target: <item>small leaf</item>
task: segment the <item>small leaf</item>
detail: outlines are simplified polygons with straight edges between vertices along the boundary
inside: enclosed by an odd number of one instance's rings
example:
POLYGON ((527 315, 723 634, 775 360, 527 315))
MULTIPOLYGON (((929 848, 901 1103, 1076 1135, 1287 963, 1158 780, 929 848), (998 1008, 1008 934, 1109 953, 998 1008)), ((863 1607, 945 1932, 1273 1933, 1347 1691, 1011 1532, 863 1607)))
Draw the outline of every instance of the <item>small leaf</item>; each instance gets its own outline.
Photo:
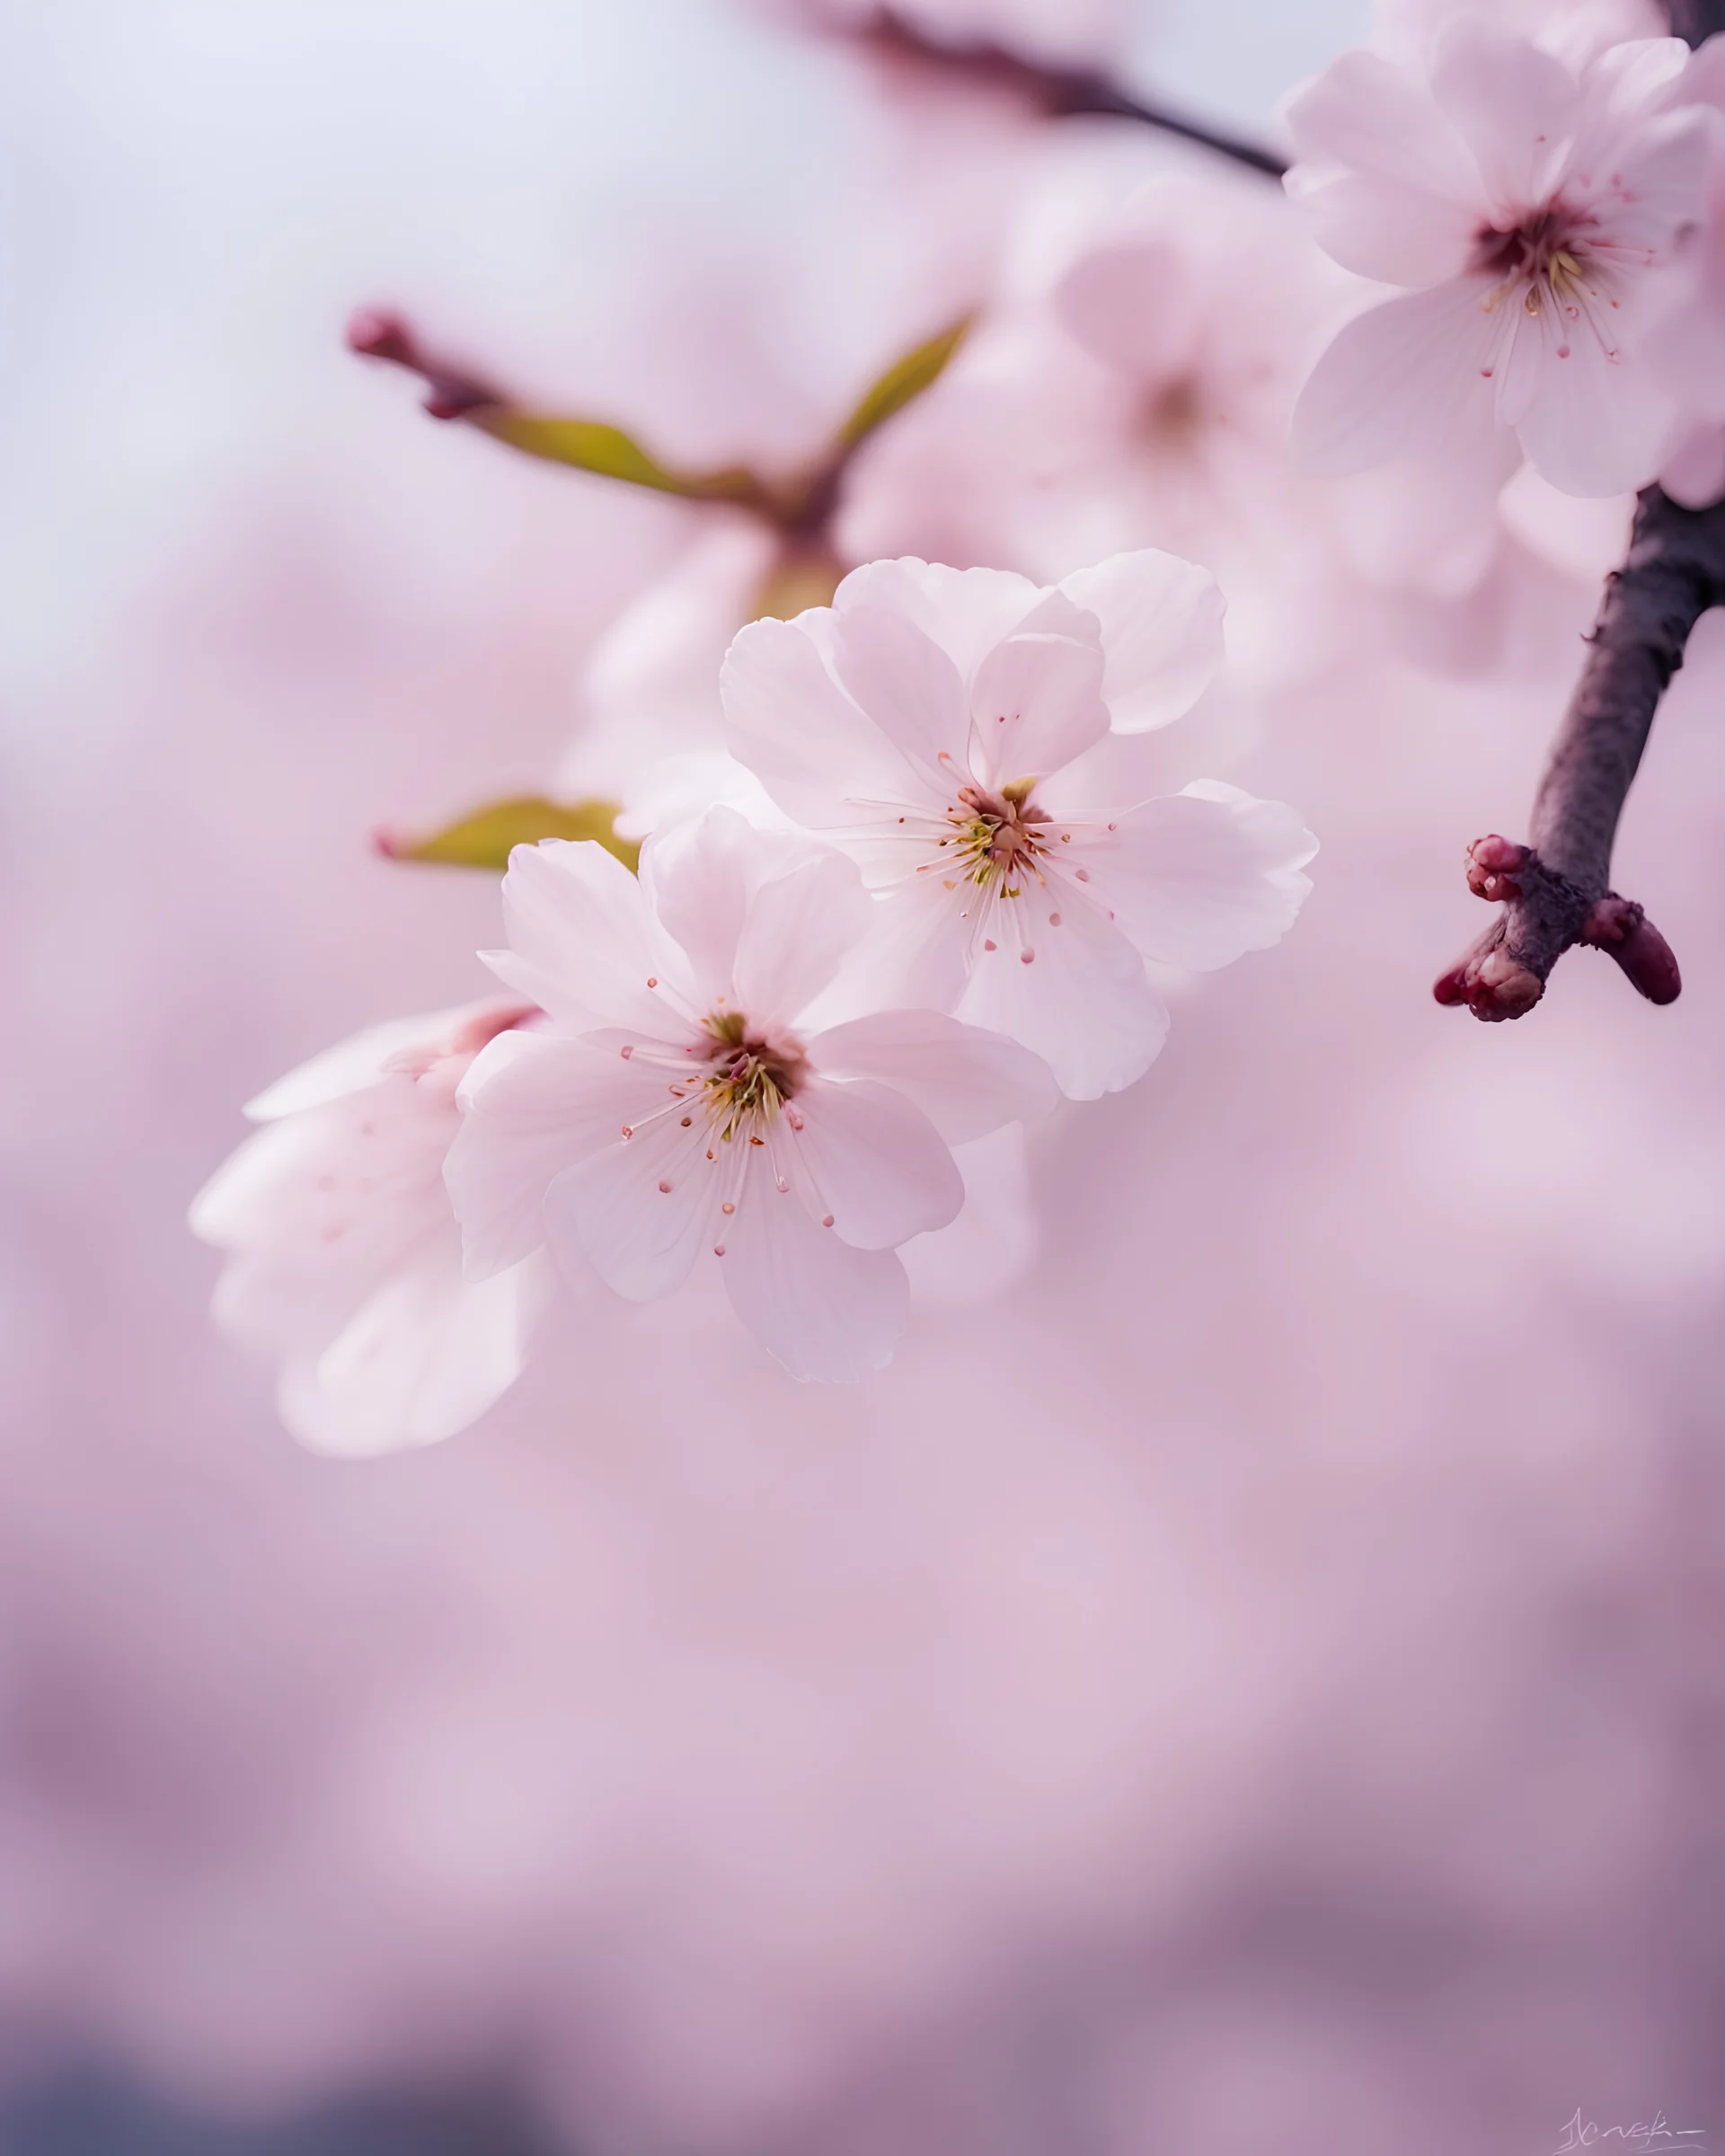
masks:
POLYGON ((376 838, 377 850, 390 859, 503 870, 512 847, 550 837, 597 841, 633 872, 639 862, 640 844, 615 835, 616 803, 594 800, 562 805, 541 797, 525 796, 496 801, 422 839, 408 840, 381 831, 376 838))
POLYGON ((533 414, 502 403, 478 408, 466 414, 475 425, 524 453, 638 486, 686 498, 758 505, 765 499, 765 490, 756 475, 739 467, 701 474, 680 473, 665 466, 628 433, 608 423, 533 414))
POLYGON ((871 386, 840 430, 839 441, 852 448, 928 388, 937 380, 964 340, 974 318, 968 314, 951 327, 915 348, 889 367, 871 386))

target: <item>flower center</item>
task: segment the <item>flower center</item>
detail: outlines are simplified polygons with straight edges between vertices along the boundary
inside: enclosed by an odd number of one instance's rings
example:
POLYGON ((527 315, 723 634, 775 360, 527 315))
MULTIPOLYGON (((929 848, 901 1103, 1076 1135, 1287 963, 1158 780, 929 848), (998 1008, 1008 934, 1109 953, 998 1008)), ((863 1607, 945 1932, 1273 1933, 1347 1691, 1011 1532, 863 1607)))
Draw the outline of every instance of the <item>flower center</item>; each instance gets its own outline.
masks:
POLYGON ((1510 227, 1482 226, 1475 235, 1471 270, 1498 278, 1500 286, 1485 304, 1493 307, 1509 287, 1525 286, 1524 305, 1530 315, 1540 313, 1543 291, 1562 303, 1584 283, 1587 252, 1586 230, 1595 220, 1556 201, 1531 213, 1510 227))
POLYGON ((961 786, 948 815, 957 832, 958 859, 968 879, 979 886, 1004 885, 1007 897, 1018 897, 1025 870, 1036 873, 1035 862, 1048 848, 1049 814, 1031 800, 1034 780, 1013 781, 995 793, 973 782, 961 786))
POLYGON ((710 1069, 701 1084, 710 1126, 727 1143, 744 1134, 753 1137, 772 1123, 800 1086, 807 1068, 807 1056, 796 1039, 751 1029, 741 1012, 712 1012, 702 1023, 711 1044, 705 1052, 710 1069))

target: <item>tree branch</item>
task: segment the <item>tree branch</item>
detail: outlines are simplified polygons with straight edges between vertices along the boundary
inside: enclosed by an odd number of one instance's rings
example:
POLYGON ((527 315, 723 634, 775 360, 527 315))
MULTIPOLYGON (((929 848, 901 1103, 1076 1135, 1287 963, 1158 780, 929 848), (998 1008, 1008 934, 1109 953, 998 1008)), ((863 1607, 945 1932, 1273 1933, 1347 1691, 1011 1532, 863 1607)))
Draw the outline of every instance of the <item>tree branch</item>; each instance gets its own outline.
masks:
POLYGON ((1100 72, 1063 68, 1033 61, 984 40, 949 43, 929 37, 889 5, 882 5, 859 25, 846 28, 846 33, 861 44, 888 58, 1019 93, 1049 116, 1111 115, 1142 122, 1199 146, 1268 176, 1279 179, 1287 170, 1287 160, 1272 150, 1137 98, 1100 72))
MULTIPOLYGON (((1470 888, 1485 900, 1505 902, 1502 915, 1433 986, 1438 1002, 1463 1005, 1489 1022, 1520 1017, 1539 1001, 1556 959, 1578 943, 1606 950, 1642 995, 1660 1005, 1676 1000, 1682 984, 1675 955, 1639 905, 1609 890, 1610 861, 1618 823, 1647 742, 1655 712, 1701 614, 1725 602, 1725 501, 1697 512, 1683 509, 1654 485, 1641 494, 1625 565, 1608 578, 1588 654, 1535 797, 1528 846, 1492 835, 1470 847, 1466 872, 1470 888)), ((1666 0, 1673 31, 1694 48, 1725 29, 1725 0, 1666 0)))

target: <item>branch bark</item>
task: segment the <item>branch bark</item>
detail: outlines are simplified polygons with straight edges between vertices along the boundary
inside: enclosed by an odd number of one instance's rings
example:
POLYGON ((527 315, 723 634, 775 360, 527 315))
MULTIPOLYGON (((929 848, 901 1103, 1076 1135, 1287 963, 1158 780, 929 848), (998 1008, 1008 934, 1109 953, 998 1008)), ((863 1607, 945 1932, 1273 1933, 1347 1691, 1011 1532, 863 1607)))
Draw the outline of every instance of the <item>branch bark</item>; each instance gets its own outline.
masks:
POLYGON ((1013 91, 1050 116, 1110 115, 1136 120, 1193 143, 1269 177, 1280 179, 1288 163, 1273 150, 1137 97, 1100 72, 1064 68, 1032 61, 1001 46, 981 40, 948 43, 926 35, 889 4, 847 33, 861 44, 888 58, 1013 91))
MULTIPOLYGON (((1609 890, 1610 861, 1618 824, 1661 697, 1702 613, 1725 602, 1725 501, 1697 512, 1682 508, 1655 486, 1641 494, 1626 562, 1609 577, 1586 662, 1536 792, 1527 846, 1491 835, 1469 848, 1466 879, 1477 897, 1505 903, 1500 917, 1434 985, 1436 998, 1491 1021, 1518 1018, 1538 1003, 1557 959, 1578 943, 1605 949, 1644 997, 1661 1005, 1676 1000, 1682 984, 1675 955, 1638 904, 1609 890)), ((1666 0, 1673 31, 1694 48, 1725 29, 1725 0, 1666 0)))

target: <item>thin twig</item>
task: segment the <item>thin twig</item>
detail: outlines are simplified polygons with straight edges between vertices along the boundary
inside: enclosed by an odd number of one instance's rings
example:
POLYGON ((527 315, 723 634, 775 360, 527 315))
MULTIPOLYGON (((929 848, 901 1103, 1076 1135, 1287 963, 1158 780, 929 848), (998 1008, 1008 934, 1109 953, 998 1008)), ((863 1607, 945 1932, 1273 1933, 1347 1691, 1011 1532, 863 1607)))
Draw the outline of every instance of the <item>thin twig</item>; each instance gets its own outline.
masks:
POLYGON ((1133 119, 1181 137, 1272 178, 1280 179, 1287 168, 1287 160, 1270 149, 1135 96, 1101 73, 1038 63, 986 40, 948 43, 926 35, 890 6, 882 6, 858 26, 846 25, 849 35, 885 57, 1019 93, 1051 116, 1108 115, 1133 119))
MULTIPOLYGON (((1725 601, 1725 501, 1699 511, 1684 510, 1655 485, 1641 492, 1625 565, 1609 577, 1588 656, 1536 794, 1528 846, 1492 835, 1470 847, 1466 871, 1470 888, 1485 900, 1505 902, 1502 915, 1433 988, 1440 1003, 1464 1005, 1483 1021, 1514 1020, 1537 1003, 1558 958, 1579 943, 1605 949, 1642 994, 1658 1004, 1676 1000, 1682 982, 1674 953, 1639 905, 1609 890, 1610 863, 1617 826, 1660 700, 1702 614, 1725 601)), ((1666 0, 1673 31, 1694 48, 1725 29, 1725 0, 1666 0)))

